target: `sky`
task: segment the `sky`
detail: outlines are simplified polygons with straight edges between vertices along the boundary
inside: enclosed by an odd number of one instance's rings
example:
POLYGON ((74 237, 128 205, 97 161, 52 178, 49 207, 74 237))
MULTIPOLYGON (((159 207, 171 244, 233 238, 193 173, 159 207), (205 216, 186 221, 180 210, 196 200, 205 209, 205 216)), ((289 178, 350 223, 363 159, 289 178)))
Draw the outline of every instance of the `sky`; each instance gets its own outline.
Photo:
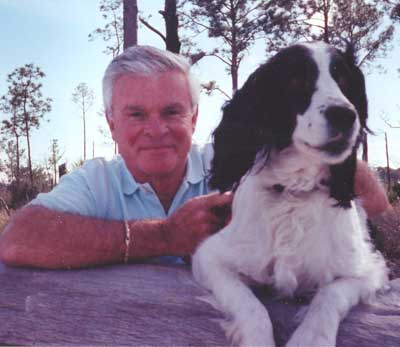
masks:
MULTIPOLYGON (((69 167, 83 156, 83 127, 79 109, 72 101, 72 94, 75 87, 83 81, 94 91, 94 103, 88 113, 87 126, 88 158, 92 157, 94 142, 94 156, 113 157, 113 147, 109 140, 100 133, 98 129, 107 127, 105 119, 97 114, 102 108, 101 83, 104 71, 111 58, 102 52, 107 44, 100 38, 93 41, 88 41, 88 34, 105 24, 98 9, 99 0, 0 0, 0 38, 2 52, 0 56, 0 96, 7 92, 6 78, 14 69, 28 63, 33 63, 41 68, 46 75, 42 82, 44 96, 53 99, 51 112, 44 116, 49 122, 43 122, 39 130, 33 130, 31 143, 33 163, 43 164, 49 156, 51 139, 57 139, 63 155, 63 159, 69 167)), ((386 162, 384 134, 387 131, 391 167, 400 168, 400 129, 390 129, 380 117, 384 114, 393 125, 400 126, 400 75, 397 71, 400 67, 400 27, 393 42, 394 48, 385 59, 379 62, 387 69, 385 74, 375 72, 369 73, 366 78, 369 101, 369 126, 377 134, 369 139, 369 161, 372 166, 383 166, 386 162)), ((197 143, 204 143, 210 140, 210 134, 220 120, 221 114, 220 110, 225 100, 223 96, 217 93, 213 96, 201 95, 199 120, 194 138, 197 143)), ((216 58, 208 57, 201 60, 194 70, 201 82, 215 80, 225 91, 230 92, 230 80, 223 65, 216 58)), ((259 45, 251 49, 251 53, 244 59, 240 71, 239 86, 243 83, 249 74, 266 59, 264 48, 259 45)), ((163 32, 162 16, 157 11, 163 8, 163 0, 138 0, 139 9, 145 16, 152 15, 149 21, 163 32)), ((162 41, 156 34, 141 26, 138 35, 139 43, 164 48, 162 41)), ((0 112, 0 121, 6 117, 0 112)), ((212 40, 208 39, 205 44, 211 44, 212 40)))

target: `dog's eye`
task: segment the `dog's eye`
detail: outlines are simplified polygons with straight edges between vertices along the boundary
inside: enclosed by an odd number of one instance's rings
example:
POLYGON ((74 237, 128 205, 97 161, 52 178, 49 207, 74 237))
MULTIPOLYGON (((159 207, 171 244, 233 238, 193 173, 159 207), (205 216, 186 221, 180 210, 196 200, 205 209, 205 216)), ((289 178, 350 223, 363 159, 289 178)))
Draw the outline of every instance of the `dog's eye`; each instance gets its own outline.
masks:
POLYGON ((349 73, 347 69, 342 64, 336 63, 331 65, 331 74, 334 79, 340 88, 341 90, 345 91, 349 89, 350 85, 349 73))
POLYGON ((310 90, 312 88, 312 84, 311 81, 307 80, 306 78, 300 77, 292 77, 289 82, 290 87, 292 90, 301 92, 310 90))

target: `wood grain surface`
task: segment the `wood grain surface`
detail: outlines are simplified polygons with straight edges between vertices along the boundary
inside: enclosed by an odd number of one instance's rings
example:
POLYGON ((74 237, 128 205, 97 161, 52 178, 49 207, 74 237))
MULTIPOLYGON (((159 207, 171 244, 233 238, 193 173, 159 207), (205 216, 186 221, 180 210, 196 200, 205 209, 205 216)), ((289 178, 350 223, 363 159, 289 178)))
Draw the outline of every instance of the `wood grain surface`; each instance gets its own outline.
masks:
MULTIPOLYGON (((0 263, 0 345, 119 346, 227 346, 228 342, 219 326, 214 320, 221 317, 212 307, 196 298, 206 293, 193 281, 190 271, 187 267, 141 264, 123 265, 81 270, 53 271, 9 268, 0 263)), ((387 291, 372 305, 361 305, 354 309, 341 325, 338 340, 338 346, 400 346, 400 280, 391 281, 391 289, 387 291)), ((268 308, 274 325, 275 338, 279 345, 283 345, 297 325, 295 317, 299 309, 305 307, 304 303, 276 300, 265 290, 257 290, 258 295, 268 308)))

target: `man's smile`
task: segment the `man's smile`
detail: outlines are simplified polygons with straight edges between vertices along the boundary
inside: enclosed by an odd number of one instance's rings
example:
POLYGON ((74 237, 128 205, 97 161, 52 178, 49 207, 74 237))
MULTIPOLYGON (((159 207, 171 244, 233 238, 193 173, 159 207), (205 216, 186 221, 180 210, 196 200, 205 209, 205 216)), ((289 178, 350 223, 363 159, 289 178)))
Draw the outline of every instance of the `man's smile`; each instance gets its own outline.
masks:
POLYGON ((174 146, 172 145, 156 145, 152 146, 148 146, 142 147, 139 149, 142 151, 159 151, 170 150, 174 148, 174 146))

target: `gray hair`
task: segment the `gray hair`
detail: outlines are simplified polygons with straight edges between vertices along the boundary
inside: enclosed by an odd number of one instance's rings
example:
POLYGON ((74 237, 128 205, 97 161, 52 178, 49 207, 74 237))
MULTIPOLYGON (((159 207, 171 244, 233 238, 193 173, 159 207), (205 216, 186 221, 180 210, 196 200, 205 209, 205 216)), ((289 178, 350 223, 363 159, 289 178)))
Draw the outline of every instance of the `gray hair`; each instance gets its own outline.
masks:
POLYGON ((113 88, 116 81, 121 75, 130 74, 134 74, 142 76, 151 76, 170 71, 178 71, 184 73, 187 78, 192 105, 193 109, 197 106, 199 101, 200 87, 198 80, 191 72, 191 67, 187 59, 181 56, 165 50, 161 50, 150 46, 134 46, 127 49, 122 53, 114 58, 106 68, 103 79, 103 100, 106 113, 111 115, 113 88))

